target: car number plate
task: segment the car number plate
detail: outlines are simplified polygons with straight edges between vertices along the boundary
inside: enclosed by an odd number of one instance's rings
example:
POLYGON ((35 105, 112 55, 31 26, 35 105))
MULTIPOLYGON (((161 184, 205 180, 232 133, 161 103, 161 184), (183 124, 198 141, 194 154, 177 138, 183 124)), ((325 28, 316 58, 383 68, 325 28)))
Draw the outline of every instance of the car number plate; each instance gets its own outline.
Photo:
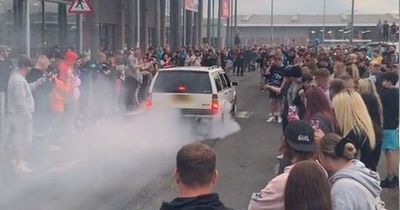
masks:
POLYGON ((187 104, 191 102, 192 102, 192 98, 191 96, 183 95, 177 95, 173 96, 173 102, 179 104, 187 104))

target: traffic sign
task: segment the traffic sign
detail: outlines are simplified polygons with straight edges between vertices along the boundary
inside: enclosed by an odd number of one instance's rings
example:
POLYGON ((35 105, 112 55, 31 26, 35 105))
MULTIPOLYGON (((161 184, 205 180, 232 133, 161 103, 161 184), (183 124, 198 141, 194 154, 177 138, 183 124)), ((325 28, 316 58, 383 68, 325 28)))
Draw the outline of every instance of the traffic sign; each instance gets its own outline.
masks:
POLYGON ((87 13, 85 14, 94 12, 93 8, 92 8, 90 0, 73 0, 73 1, 70 6, 68 12, 71 13, 82 14, 87 13))

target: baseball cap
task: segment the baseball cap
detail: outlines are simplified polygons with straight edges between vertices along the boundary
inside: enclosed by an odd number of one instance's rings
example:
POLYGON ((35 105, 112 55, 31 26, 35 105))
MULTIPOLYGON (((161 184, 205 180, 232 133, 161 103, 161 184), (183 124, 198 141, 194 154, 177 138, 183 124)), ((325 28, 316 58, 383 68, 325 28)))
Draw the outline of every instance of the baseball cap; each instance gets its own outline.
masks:
POLYGON ((310 124, 305 121, 301 120, 297 120, 288 124, 285 130, 284 134, 287 141, 287 142, 291 148, 297 151, 304 152, 311 152, 316 151, 317 147, 314 138, 314 130, 311 126, 310 124))

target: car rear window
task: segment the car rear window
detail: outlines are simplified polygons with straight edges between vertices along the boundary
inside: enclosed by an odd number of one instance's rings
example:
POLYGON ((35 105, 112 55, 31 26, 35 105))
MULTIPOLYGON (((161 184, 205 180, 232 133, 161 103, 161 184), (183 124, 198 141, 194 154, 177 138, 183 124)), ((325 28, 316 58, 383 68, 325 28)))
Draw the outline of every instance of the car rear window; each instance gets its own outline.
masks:
POLYGON ((174 71, 160 71, 157 77, 153 88, 153 92, 174 93, 178 93, 184 91, 185 93, 204 94, 212 93, 212 90, 209 76, 207 72, 181 71, 174 71))

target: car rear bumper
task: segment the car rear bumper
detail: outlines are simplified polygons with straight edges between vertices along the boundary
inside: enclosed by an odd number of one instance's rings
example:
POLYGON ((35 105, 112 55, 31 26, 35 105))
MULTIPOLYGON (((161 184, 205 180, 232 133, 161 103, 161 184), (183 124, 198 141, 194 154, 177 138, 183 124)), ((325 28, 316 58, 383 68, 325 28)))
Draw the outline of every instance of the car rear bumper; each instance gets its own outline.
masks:
POLYGON ((211 120, 213 119, 217 119, 221 118, 221 114, 217 113, 216 114, 211 111, 213 110, 207 109, 179 109, 179 110, 181 117, 186 118, 203 119, 207 119, 211 120))

